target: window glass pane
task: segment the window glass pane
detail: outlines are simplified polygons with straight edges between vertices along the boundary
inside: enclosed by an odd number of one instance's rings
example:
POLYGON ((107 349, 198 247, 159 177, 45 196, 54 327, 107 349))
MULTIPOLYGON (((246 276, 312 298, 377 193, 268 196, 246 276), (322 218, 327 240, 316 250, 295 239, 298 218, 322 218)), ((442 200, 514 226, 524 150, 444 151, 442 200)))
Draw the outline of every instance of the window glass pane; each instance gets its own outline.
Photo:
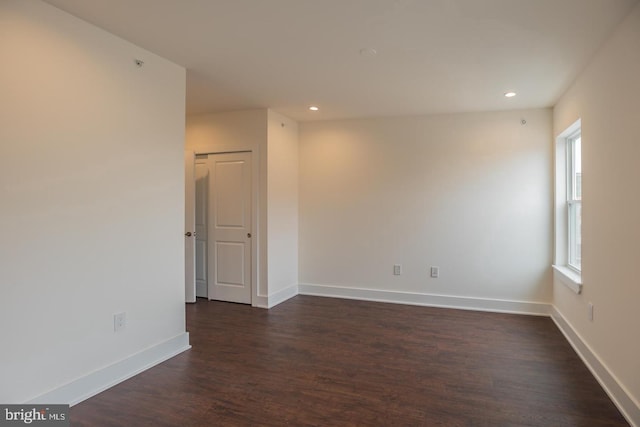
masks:
POLYGON ((575 256, 574 265, 579 269, 581 269, 581 212, 582 208, 581 207, 581 202, 576 205, 576 213, 575 222, 576 226, 575 237, 575 256))
POLYGON ((572 170, 573 174, 572 179, 572 183, 573 199, 577 200, 581 200, 582 186, 582 176, 581 153, 581 137, 579 136, 573 140, 572 149, 572 154, 573 166, 572 170))
POLYGON ((581 211, 582 177, 581 146, 581 135, 577 134, 569 140, 570 169, 568 179, 569 180, 568 209, 569 216, 568 221, 568 264, 577 270, 581 270, 581 211))
POLYGON ((581 203, 577 202, 578 203, 570 203, 569 208, 569 264, 579 270, 581 270, 581 203))

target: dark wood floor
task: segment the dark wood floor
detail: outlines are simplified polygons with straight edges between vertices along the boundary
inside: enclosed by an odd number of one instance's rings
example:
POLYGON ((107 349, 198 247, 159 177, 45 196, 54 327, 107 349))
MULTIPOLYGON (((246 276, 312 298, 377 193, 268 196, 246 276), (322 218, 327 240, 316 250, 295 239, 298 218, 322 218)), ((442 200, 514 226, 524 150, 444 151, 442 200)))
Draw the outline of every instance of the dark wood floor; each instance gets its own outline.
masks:
POLYGON ((590 426, 629 426, 549 318, 465 311, 302 296, 298 296, 268 311, 241 305, 200 300, 187 308, 187 328, 191 335, 192 349, 70 409, 72 426, 392 426, 590 426))

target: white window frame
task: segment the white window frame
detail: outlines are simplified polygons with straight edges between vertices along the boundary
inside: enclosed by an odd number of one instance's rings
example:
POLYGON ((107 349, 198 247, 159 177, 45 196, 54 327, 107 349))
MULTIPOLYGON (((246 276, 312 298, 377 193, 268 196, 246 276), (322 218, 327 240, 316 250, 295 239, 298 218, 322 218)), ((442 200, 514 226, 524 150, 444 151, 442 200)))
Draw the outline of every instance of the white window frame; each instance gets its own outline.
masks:
POLYGON ((554 278, 568 287, 578 294, 582 292, 582 281, 581 270, 570 264, 570 247, 571 239, 575 240, 575 236, 570 236, 570 205, 576 206, 576 202, 582 202, 575 200, 573 188, 570 188, 571 182, 570 176, 573 168, 571 154, 571 139, 581 134, 581 120, 579 119, 556 137, 555 158, 555 200, 554 235, 555 241, 554 266, 554 278))
POLYGON ((579 199, 576 194, 577 190, 577 182, 574 181, 575 157, 575 143, 577 139, 581 138, 581 129, 579 128, 570 135, 566 137, 567 164, 566 171, 567 197, 566 199, 567 207, 567 267, 579 274, 581 273, 581 264, 576 263, 578 256, 576 253, 578 243, 576 241, 576 212, 581 206, 581 194, 579 199))

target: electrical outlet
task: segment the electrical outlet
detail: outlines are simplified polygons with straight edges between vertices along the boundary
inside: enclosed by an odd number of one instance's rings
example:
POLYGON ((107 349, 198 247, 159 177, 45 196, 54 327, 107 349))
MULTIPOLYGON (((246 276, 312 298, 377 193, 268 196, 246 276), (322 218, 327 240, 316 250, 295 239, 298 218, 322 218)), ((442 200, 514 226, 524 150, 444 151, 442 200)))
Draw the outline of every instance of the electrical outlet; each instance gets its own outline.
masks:
POLYGON ((439 267, 435 266, 432 266, 430 270, 430 277, 433 278, 438 278, 439 276, 439 267))
POLYGON ((588 320, 590 321, 594 321, 594 308, 593 303, 589 302, 588 305, 588 320))
POLYGON ((393 274, 396 275, 401 275, 402 271, 402 269, 401 265, 397 264, 396 263, 393 267, 393 274))
POLYGON ((120 313, 114 314, 114 332, 118 332, 124 329, 126 325, 126 315, 125 311, 120 313))

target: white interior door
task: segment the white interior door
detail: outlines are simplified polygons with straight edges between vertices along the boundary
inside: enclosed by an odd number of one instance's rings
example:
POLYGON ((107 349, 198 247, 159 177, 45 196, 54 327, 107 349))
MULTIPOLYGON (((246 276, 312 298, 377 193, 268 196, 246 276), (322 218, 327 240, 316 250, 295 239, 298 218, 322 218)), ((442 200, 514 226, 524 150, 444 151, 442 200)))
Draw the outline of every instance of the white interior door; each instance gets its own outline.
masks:
POLYGON ((251 152, 214 154, 208 156, 209 183, 208 244, 208 295, 210 299, 250 304, 252 292, 251 273, 251 235, 252 231, 251 182, 251 152))
POLYGON ((185 301, 191 303, 196 301, 195 278, 195 238, 194 234, 195 230, 195 153, 191 151, 185 151, 185 247, 185 301))
POLYGON ((209 174, 207 158, 196 158, 195 171, 196 182, 195 187, 195 229, 196 233, 195 242, 195 275, 196 297, 208 297, 207 280, 208 261, 207 260, 207 223, 208 201, 208 192, 209 174))

